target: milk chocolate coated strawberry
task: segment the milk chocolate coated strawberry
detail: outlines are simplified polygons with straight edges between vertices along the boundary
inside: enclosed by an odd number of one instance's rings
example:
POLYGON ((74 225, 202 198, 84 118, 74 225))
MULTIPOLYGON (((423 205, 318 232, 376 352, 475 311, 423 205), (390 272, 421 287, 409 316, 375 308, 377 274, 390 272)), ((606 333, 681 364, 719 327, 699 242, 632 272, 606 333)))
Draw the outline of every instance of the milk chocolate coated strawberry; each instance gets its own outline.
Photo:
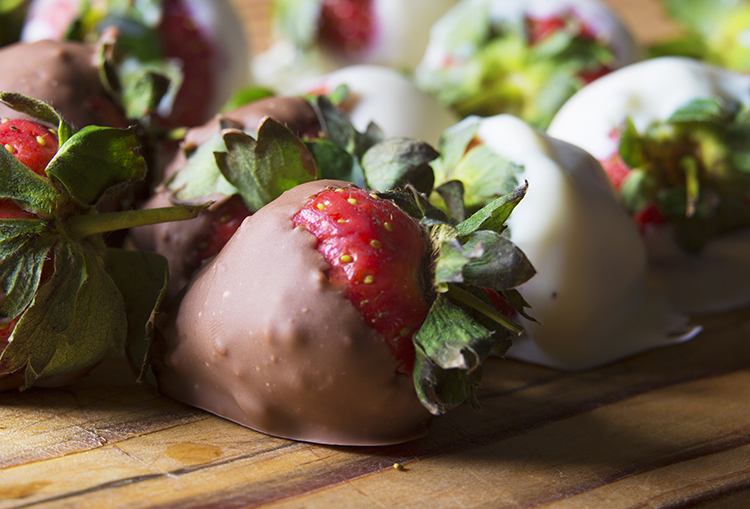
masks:
POLYGON ((121 352, 129 338, 133 340, 131 351, 136 357, 145 353, 147 324, 164 291, 166 265, 159 256, 105 248, 101 233, 151 222, 158 217, 195 217, 190 210, 153 211, 142 213, 98 214, 94 207, 110 188, 140 179, 145 172, 145 162, 137 152, 139 143, 131 131, 90 126, 76 133, 46 104, 18 94, 0 92, 0 100, 12 108, 56 127, 56 135, 41 125, 25 120, 6 120, 0 127, 0 206, 0 386, 0 390, 43 384, 66 383, 90 369, 108 355, 121 352))
POLYGON ((438 415, 468 399, 476 403, 475 389, 481 376, 481 364, 492 350, 503 353, 517 327, 493 309, 478 287, 487 286, 510 293, 500 280, 512 286, 525 280, 534 272, 524 257, 511 263, 507 243, 485 227, 498 230, 523 193, 523 189, 456 227, 443 221, 440 214, 414 195, 405 192, 377 193, 361 190, 344 181, 319 180, 294 187, 247 219, 215 259, 203 267, 169 315, 154 357, 161 392, 265 433, 312 442, 357 445, 397 443, 423 434, 431 412, 438 415))

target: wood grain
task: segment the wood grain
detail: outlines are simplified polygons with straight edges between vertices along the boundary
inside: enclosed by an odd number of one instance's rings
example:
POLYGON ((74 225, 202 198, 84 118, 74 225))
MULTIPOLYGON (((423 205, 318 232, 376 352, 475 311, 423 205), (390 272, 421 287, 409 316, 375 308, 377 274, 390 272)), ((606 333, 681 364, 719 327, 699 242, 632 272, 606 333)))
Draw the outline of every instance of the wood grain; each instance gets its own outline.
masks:
POLYGON ((135 384, 125 362, 113 359, 73 386, 60 389, 33 389, 23 393, 0 393, 0 508, 57 507, 199 508, 290 507, 555 507, 720 507, 713 504, 745 502, 750 494, 750 344, 750 310, 704 318, 705 333, 688 343, 655 351, 596 370, 571 374, 498 358, 490 361, 481 395, 482 413, 462 407, 435 421, 427 437, 407 444, 380 448, 329 447, 283 440, 263 435, 162 397, 146 386, 135 384), (393 469, 395 462, 406 469, 393 469))

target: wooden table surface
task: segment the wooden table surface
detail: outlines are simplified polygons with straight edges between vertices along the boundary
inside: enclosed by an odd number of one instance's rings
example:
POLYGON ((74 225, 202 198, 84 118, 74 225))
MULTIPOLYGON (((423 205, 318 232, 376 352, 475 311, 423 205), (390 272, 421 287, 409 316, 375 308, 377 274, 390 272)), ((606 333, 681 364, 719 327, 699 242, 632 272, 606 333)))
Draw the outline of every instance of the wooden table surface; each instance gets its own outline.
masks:
MULTIPOLYGON (((463 407, 435 420, 428 436, 410 443, 382 448, 329 447, 271 438, 163 397, 147 386, 135 384, 124 361, 116 358, 98 367, 86 378, 69 387, 0 394, 0 508, 244 508, 248 507, 467 508, 750 508, 750 310, 699 318, 705 329, 696 339, 678 346, 655 350, 600 369, 571 374, 508 360, 490 359, 481 393, 482 413, 463 407)), ((654 40, 672 29, 649 1, 635 0, 615 4, 642 40, 654 40)), ((253 43, 257 48, 266 42, 266 3, 234 0, 255 30, 253 43)))

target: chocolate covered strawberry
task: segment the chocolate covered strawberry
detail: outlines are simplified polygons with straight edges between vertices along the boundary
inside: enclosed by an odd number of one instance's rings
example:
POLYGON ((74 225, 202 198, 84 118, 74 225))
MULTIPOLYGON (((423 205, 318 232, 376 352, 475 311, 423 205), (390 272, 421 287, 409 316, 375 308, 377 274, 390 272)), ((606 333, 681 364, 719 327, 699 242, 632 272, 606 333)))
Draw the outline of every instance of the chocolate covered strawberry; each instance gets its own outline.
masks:
MULTIPOLYGON (((20 93, 50 104, 77 130, 89 125, 112 127, 127 127, 128 123, 115 98, 111 96, 100 78, 100 46, 74 42, 46 41, 31 43, 16 43, 0 49, 0 91, 20 93)), ((33 118, 0 103, 0 117, 33 118)))
POLYGON ((435 25, 424 58, 416 69, 417 84, 463 116, 474 115, 488 116, 501 113, 511 113, 538 127, 545 128, 557 110, 577 89, 610 71, 638 60, 638 52, 634 40, 620 20, 604 3, 594 0, 463 0, 440 19, 435 25))
POLYGON ((430 413, 438 415, 469 399, 474 404, 483 362, 492 351, 503 354, 519 327, 492 306, 482 288, 496 289, 523 312, 523 301, 513 287, 526 281, 534 272, 524 255, 501 235, 505 221, 526 190, 522 187, 503 197, 457 225, 431 206, 420 192, 403 190, 381 193, 361 189, 342 181, 324 180, 303 183, 289 190, 248 218, 218 255, 198 272, 179 302, 175 303, 155 348, 155 370, 161 392, 265 433, 294 439, 331 444, 366 445, 402 442, 423 434, 430 413))
POLYGON ((324 96, 307 99, 299 97, 277 97, 265 98, 218 116, 203 126, 187 131, 181 151, 167 168, 167 179, 145 206, 149 208, 167 206, 173 204, 214 202, 209 211, 194 220, 175 225, 156 225, 133 230, 131 237, 138 248, 159 253, 168 258, 170 267, 169 295, 174 295, 187 283, 196 269, 220 250, 242 220, 293 186, 317 178, 340 178, 381 190, 396 184, 414 183, 422 187, 431 185, 431 173, 426 163, 437 155, 432 148, 421 142, 399 138, 381 140, 376 130, 360 134, 324 96))
POLYGON ((147 324, 164 291, 166 277, 164 260, 157 256, 106 248, 101 233, 140 224, 195 217, 193 210, 180 208, 142 213, 98 214, 94 206, 111 188, 143 178, 146 163, 138 153, 138 143, 132 131, 100 127, 88 127, 76 133, 46 104, 18 94, 0 92, 0 99, 7 105, 56 128, 55 133, 40 124, 23 119, 7 119, 0 124, 0 195, 0 348, 0 389, 64 383, 85 372, 109 354, 120 353, 129 338, 128 349, 135 358, 143 358, 147 345, 147 324))
POLYGON ((77 0, 34 0, 21 38, 25 41, 73 39, 94 42, 106 29, 114 27, 120 32, 114 49, 122 95, 131 118, 148 117, 158 125, 165 128, 200 125, 216 113, 237 87, 244 85, 249 76, 247 46, 244 31, 239 18, 227 0, 161 0, 157 2, 124 2, 105 0, 93 2, 77 0), (156 85, 147 83, 153 73, 171 83, 158 104, 148 104, 139 98, 147 87, 165 87, 163 83, 156 85))

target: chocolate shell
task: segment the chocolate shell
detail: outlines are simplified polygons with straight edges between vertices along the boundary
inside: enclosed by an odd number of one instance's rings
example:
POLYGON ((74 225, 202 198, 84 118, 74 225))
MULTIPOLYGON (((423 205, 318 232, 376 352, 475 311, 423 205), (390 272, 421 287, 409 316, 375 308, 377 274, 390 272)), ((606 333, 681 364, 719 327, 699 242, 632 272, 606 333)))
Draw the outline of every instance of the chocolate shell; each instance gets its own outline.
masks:
POLYGON ((346 187, 348 183, 323 180, 297 186, 247 219, 218 256, 200 270, 180 300, 172 308, 155 344, 154 367, 160 391, 169 396, 267 434, 297 440, 336 445, 382 445, 407 441, 425 434, 430 415, 418 400, 411 377, 396 373, 397 364, 383 336, 368 326, 341 289, 332 285, 327 278, 328 265, 316 248, 317 239, 309 232, 293 225, 292 218, 309 197, 329 186, 346 187))
MULTIPOLYGON (((79 129, 88 125, 95 125, 111 127, 125 127, 129 124, 107 94, 100 80, 95 47, 90 45, 76 42, 63 42, 46 40, 33 43, 17 43, 0 49, 0 90, 7 92, 17 92, 51 104, 74 128, 79 129)), ((0 118, 30 118, 0 103, 0 118)))
MULTIPOLYGON (((320 134, 321 126, 315 111, 305 99, 298 97, 270 97, 255 101, 234 110, 218 115, 202 126, 191 129, 187 132, 183 144, 183 148, 174 158, 165 171, 168 178, 188 164, 186 154, 220 133, 223 125, 255 133, 265 118, 270 117, 285 125, 299 136, 316 136, 320 134)), ((175 295, 189 280, 199 263, 196 258, 196 249, 198 244, 203 241, 209 220, 206 215, 198 218, 177 223, 167 223, 137 228, 131 231, 131 238, 138 249, 160 253, 168 259, 170 272, 169 295, 175 295)), ((154 208, 175 205, 171 198, 171 191, 161 188, 144 204, 144 208, 154 208)), ((227 197, 213 196, 205 198, 218 200, 216 206, 227 197)))

